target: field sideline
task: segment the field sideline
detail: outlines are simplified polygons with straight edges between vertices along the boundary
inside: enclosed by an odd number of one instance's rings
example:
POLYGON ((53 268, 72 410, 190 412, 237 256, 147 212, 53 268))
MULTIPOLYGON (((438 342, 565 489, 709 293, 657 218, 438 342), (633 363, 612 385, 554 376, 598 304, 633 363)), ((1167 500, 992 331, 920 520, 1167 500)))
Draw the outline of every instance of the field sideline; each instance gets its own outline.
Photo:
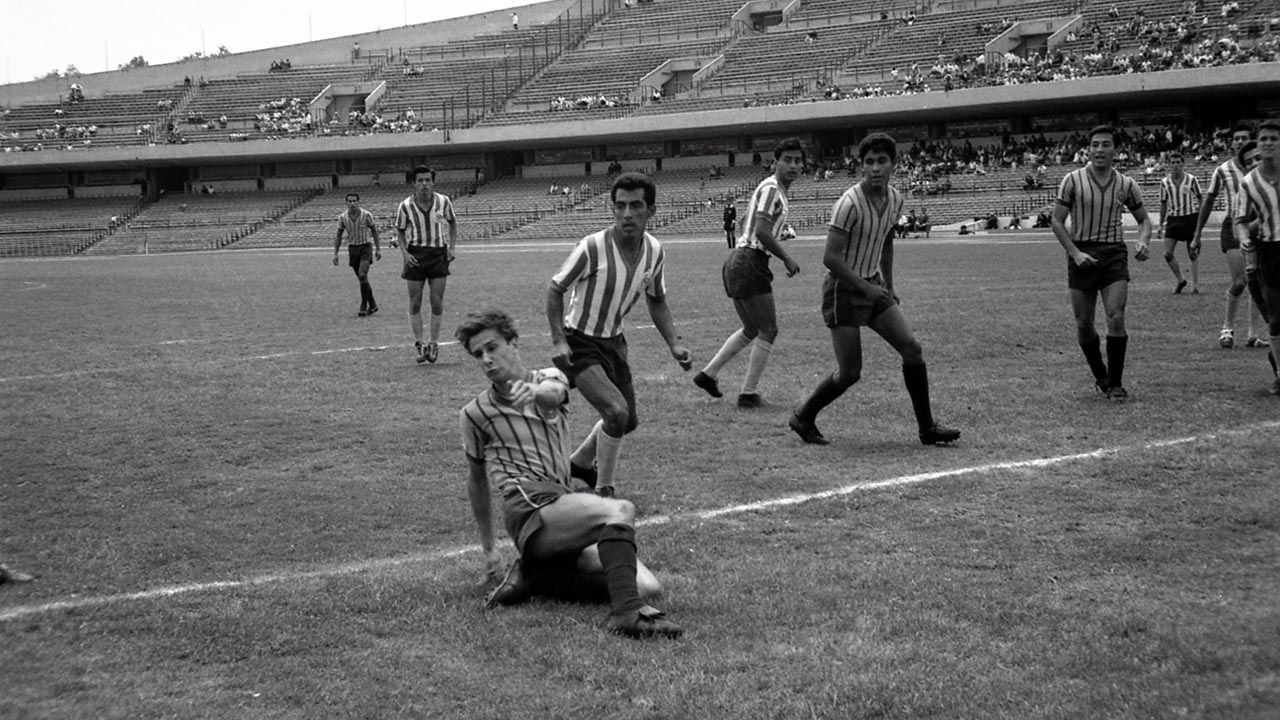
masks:
MULTIPOLYGON (((0 587, 0 664, 8 669, 0 717, 510 717, 516 712, 555 717, 1271 717, 1280 702, 1280 565, 1274 461, 1280 401, 1270 395, 1263 351, 1217 348, 1227 269, 1216 249, 1205 252, 1201 296, 1176 295, 1162 258, 1131 264, 1129 404, 1111 405, 1093 391, 1069 318, 1062 251, 1045 235, 898 242, 897 288, 929 361, 936 415, 966 433, 954 448, 919 447, 895 356, 878 338, 864 333, 864 379, 818 420, 833 446, 805 447, 784 426, 788 411, 831 365, 829 341, 817 313, 821 242, 793 242, 802 275, 774 281, 782 333, 761 387, 767 406, 753 413, 732 406, 745 357, 721 375, 730 402, 707 399, 669 357, 641 308, 628 331, 642 426, 622 447, 620 489, 641 510, 640 551, 668 588, 662 604, 689 632, 679 643, 626 643, 599 630, 603 608, 545 603, 483 613, 456 412, 485 382, 453 344, 435 365, 414 365, 397 264, 385 259, 371 275, 383 312, 360 320, 353 276, 320 252, 232 252, 0 263, 2 440, 9 472, 0 486, 0 560, 41 577, 33 583, 0 587)), ((450 284, 445 331, 481 303, 509 309, 520 324, 525 360, 545 364, 544 287, 569 245, 462 247, 450 284)), ((668 242, 668 291, 675 321, 701 364, 735 326, 719 283, 720 242, 668 242)), ((591 412, 575 393, 573 428, 585 433, 591 412)))

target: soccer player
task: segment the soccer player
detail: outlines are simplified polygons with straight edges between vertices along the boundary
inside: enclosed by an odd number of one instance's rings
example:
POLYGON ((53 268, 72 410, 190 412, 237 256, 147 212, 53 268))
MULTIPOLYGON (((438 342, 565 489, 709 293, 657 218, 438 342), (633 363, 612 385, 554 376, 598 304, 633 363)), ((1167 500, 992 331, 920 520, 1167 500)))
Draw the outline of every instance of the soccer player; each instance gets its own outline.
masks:
POLYGON ((1191 244, 1194 238, 1197 218, 1203 195, 1198 179, 1192 174, 1185 172, 1181 150, 1173 150, 1167 155, 1166 162, 1170 172, 1161 180, 1160 193, 1160 219, 1158 233, 1164 238, 1165 252, 1164 257, 1177 282, 1173 294, 1180 294, 1188 284, 1174 254, 1179 242, 1186 242, 1190 264, 1191 294, 1198 294, 1198 252, 1192 249, 1191 244))
POLYGON ((737 211, 734 200, 730 200, 726 202, 723 212, 723 229, 725 233, 727 244, 731 250, 734 246, 736 241, 737 211))
MULTIPOLYGON (((1256 250, 1251 243, 1249 247, 1242 246, 1242 254, 1244 258, 1246 284, 1255 307, 1264 322, 1269 324, 1271 320, 1268 304, 1264 296, 1257 273, 1257 257, 1256 250)), ((1251 140, 1242 146, 1237 154, 1238 163, 1247 173, 1261 163, 1261 153, 1256 140, 1251 140)), ((1260 336, 1256 338, 1250 338, 1247 345, 1251 347, 1270 347, 1270 340, 1260 336)), ((1272 351, 1268 351, 1268 359, 1274 371, 1278 368, 1272 351)), ((1259 233, 1258 224, 1255 223, 1248 225, 1251 235, 1259 233)))
POLYGON ((927 370, 922 350, 901 310, 893 286, 893 236, 896 219, 902 214, 904 198, 890 183, 897 160, 896 142, 886 134, 872 133, 859 144, 858 154, 864 179, 848 189, 833 206, 823 261, 828 273, 823 285, 822 315, 831 333, 837 364, 836 371, 824 379, 789 419, 789 425, 807 444, 829 444, 815 424, 818 413, 860 379, 862 364, 861 327, 866 326, 881 336, 901 355, 903 376, 917 420, 920 441, 928 446, 958 440, 961 431, 935 423, 931 411, 927 370))
POLYGON ((614 180, 610 194, 615 222, 611 227, 581 239, 551 280, 546 302, 554 360, 602 417, 571 457, 573 476, 583 479, 604 497, 614 497, 616 490, 614 475, 622 437, 637 427, 636 403, 623 328, 624 319, 640 296, 644 295, 653 324, 683 369, 692 367, 691 352, 680 344, 665 298, 664 253, 658 241, 645 231, 655 207, 656 189, 651 179, 641 173, 623 173, 614 180), (571 299, 565 311, 565 294, 571 299))
POLYGON ((361 300, 358 316, 363 317, 376 313, 378 309, 368 277, 369 268, 374 261, 381 259, 379 234, 372 214, 360 206, 359 194, 353 192, 346 195, 347 211, 339 215, 335 240, 333 262, 335 266, 340 265, 338 256, 344 234, 348 236, 349 264, 356 274, 359 284, 361 300))
POLYGON ((1152 228, 1137 182, 1114 169, 1115 129, 1104 125, 1093 128, 1089 134, 1089 165, 1066 174, 1060 186, 1051 224, 1055 236, 1066 251, 1068 262, 1068 286, 1077 329, 1077 338, 1095 378, 1096 387, 1110 399, 1121 402, 1129 397, 1122 380, 1128 341, 1125 317, 1129 276, 1128 257, 1121 224, 1122 207, 1127 207, 1139 224, 1135 258, 1141 262, 1147 259, 1152 228), (1095 327, 1095 309, 1099 294, 1102 299, 1107 325, 1106 362, 1102 357, 1099 337, 1095 327), (1065 223, 1069 215, 1071 220, 1070 230, 1065 223))
MULTIPOLYGON (((1269 309, 1268 328, 1271 349, 1280 348, 1280 299, 1280 120, 1268 119, 1259 124, 1257 140, 1261 163, 1247 174, 1241 184, 1235 212, 1236 221, 1235 232, 1238 241, 1256 255, 1256 276, 1266 305, 1269 309), (1258 236, 1255 241, 1251 236, 1251 228, 1256 228, 1258 236)), ((1272 394, 1280 395, 1280 377, 1272 385, 1272 394)))
MULTIPOLYGON (((1221 193, 1225 195, 1226 210, 1220 237, 1221 251, 1226 254, 1231 277, 1231 284, 1227 292, 1225 318, 1218 342, 1222 348, 1227 349, 1234 347, 1234 330, 1239 304, 1246 288, 1243 257, 1233 227, 1232 215, 1236 204, 1236 195, 1245 172, 1235 156, 1243 145, 1251 140, 1252 132, 1248 125, 1240 124, 1234 128, 1231 138, 1233 155, 1226 160, 1214 171, 1198 215, 1195 238, 1192 245, 1199 253, 1202 231, 1212 211, 1214 202, 1221 193)), ((1250 338, 1254 337, 1254 314, 1246 307, 1250 338)))
POLYGON ((418 166, 413 169, 414 193, 399 204, 396 217, 397 238, 404 265, 401 277, 407 281, 409 300, 409 318, 415 341, 415 354, 418 363, 435 362, 438 357, 438 342, 443 310, 443 303, 450 263, 455 259, 456 235, 456 220, 451 199, 434 191, 434 171, 428 166, 418 166), (421 312, 424 284, 428 285, 431 316, 427 341, 423 343, 423 326, 421 312), (442 227, 448 224, 448 245, 444 243, 442 227))
POLYGON ((788 278, 796 275, 801 269, 781 246, 788 207, 787 194, 792 184, 803 171, 806 154, 802 142, 797 138, 787 138, 774 148, 775 165, 773 174, 762 181, 753 193, 742 233, 722 267, 722 278, 725 290, 742 324, 727 340, 705 368, 693 377, 694 383, 713 397, 723 397, 718 385, 719 371, 746 347, 753 347, 737 403, 740 408, 758 408, 762 403, 757 387, 768 361, 778 331, 769 260, 771 255, 783 261, 788 278))
POLYGON ((573 492, 570 486, 567 407, 569 382, 559 369, 527 370, 520 359, 517 330, 511 318, 499 310, 469 315, 454 333, 465 350, 476 359, 492 385, 461 410, 462 439, 469 464, 468 495, 485 555, 486 575, 499 576, 499 557, 494 545, 490 479, 500 492, 504 524, 520 555, 485 601, 486 607, 515 604, 535 594, 582 596, 606 595, 613 608, 605 624, 611 632, 631 637, 658 636, 677 637, 683 630, 641 599, 661 592, 657 579, 637 558, 632 502, 573 492))

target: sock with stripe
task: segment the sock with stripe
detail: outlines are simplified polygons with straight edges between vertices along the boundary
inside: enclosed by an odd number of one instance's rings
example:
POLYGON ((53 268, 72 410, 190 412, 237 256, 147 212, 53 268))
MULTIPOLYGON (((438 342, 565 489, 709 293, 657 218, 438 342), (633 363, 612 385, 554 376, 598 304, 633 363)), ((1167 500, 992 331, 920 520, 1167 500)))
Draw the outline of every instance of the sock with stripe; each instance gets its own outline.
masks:
POLYGON ((804 422, 813 423, 820 412, 844 393, 847 388, 841 386, 834 378, 833 374, 821 381, 804 403, 796 412, 797 417, 804 422))
POLYGON ((903 363, 902 368, 903 378, 910 397, 920 432, 925 432, 933 428, 934 422, 931 411, 927 366, 923 363, 918 365, 910 365, 903 363))
POLYGON ((597 543, 599 558, 602 565, 614 616, 637 612, 643 604, 640 598, 637 583, 637 552, 635 542, 635 531, 631 525, 615 524, 604 525, 601 531, 597 543))
POLYGON ((617 460, 619 455, 622 438, 612 436, 602 429, 596 437, 597 447, 596 460, 598 475, 597 488, 615 486, 614 477, 617 460))
POLYGON ((1107 367, 1104 363, 1101 352, 1101 342, 1098 336, 1094 335, 1089 341, 1080 342, 1080 346, 1085 356, 1092 373, 1097 381, 1102 382, 1106 382, 1108 378, 1108 371, 1107 367))
POLYGON ((753 394, 757 392, 757 385, 767 365, 773 344, 758 336, 754 341, 752 351, 749 357, 748 371, 744 379, 741 391, 742 394, 753 394))
POLYGON ((1123 376, 1128 340, 1128 336, 1114 336, 1108 335, 1106 344, 1108 363, 1108 385, 1113 388, 1122 387, 1123 376))
POLYGON ((713 378, 717 378, 719 373, 727 363, 748 346, 751 342, 740 328, 726 340, 720 349, 703 370, 705 374, 713 378))

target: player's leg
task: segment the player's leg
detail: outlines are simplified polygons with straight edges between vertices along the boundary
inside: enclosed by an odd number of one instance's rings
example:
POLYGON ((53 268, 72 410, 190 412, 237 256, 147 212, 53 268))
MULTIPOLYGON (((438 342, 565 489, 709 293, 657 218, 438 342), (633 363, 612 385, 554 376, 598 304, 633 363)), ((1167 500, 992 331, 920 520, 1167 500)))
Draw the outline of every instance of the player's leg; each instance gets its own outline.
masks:
POLYGON ((1234 329, 1240 302, 1246 288, 1244 273, 1244 260, 1242 252, 1237 248, 1233 248, 1226 251, 1227 263, 1231 278, 1230 286, 1227 291, 1225 316, 1220 336, 1220 346, 1224 348, 1230 348, 1234 346, 1234 329))
POLYGON ((1102 357, 1101 340, 1096 331, 1095 322, 1097 292, 1093 290, 1071 288, 1069 292, 1076 327, 1078 343, 1082 349, 1099 390, 1105 393, 1109 390, 1107 367, 1102 357))
POLYGON ((378 308, 374 299, 371 287, 368 280, 368 274, 370 267, 370 258, 367 254, 363 254, 360 260, 358 266, 355 270, 360 288, 361 296, 361 307, 366 315, 371 314, 378 308))
POLYGON ((927 369, 921 346, 912 331, 905 315, 897 305, 893 305, 872 319, 869 327, 887 341, 901 356, 904 382, 908 391, 917 420, 920 440, 926 444, 936 444, 954 441, 960 437, 960 431, 937 424, 932 417, 927 369))
MULTIPOLYGON (((593 543, 574 557, 557 558, 552 569, 542 566, 538 567, 537 593, 562 600, 597 603, 609 603, 609 593, 603 566, 599 557, 598 545, 593 543)), ((641 599, 646 602, 656 601, 662 595, 662 586, 651 570, 641 561, 637 559, 636 583, 641 599)))
POLYGON ((751 316, 747 311, 742 299, 733 298, 733 306, 741 322, 741 327, 728 337, 718 352, 698 374, 694 376, 693 383, 714 397, 723 397, 718 385, 718 374, 733 358, 752 343, 758 335, 758 330, 751 316))
POLYGON ((1123 386, 1123 377, 1128 339, 1125 318, 1127 299, 1128 281, 1120 280, 1104 286, 1100 292, 1106 318, 1107 334, 1106 343, 1108 396, 1120 400, 1127 398, 1127 392, 1123 386))
POLYGON ((408 313, 412 332, 414 337, 416 358, 419 363, 426 362, 426 347, 423 340, 423 324, 421 316, 421 312, 425 280, 406 280, 408 296, 408 313))
POLYGON ((1191 284, 1191 294, 1195 295, 1199 295, 1199 270, 1198 261, 1200 253, 1192 249, 1191 243, 1187 241, 1187 252, 1190 266, 1191 284))
POLYGON ((805 442, 813 444, 829 444, 817 429, 815 424, 817 415, 860 379, 862 364, 862 351, 859 326, 836 326, 831 328, 832 343, 838 369, 820 383, 790 418, 790 426, 805 442))
POLYGON ((1181 268, 1175 255, 1175 251, 1179 243, 1177 239, 1167 235, 1164 239, 1165 252, 1164 257, 1177 282, 1174 292, 1176 294, 1180 294, 1187 284, 1182 274, 1181 268))
MULTIPOLYGON (((597 475, 597 491, 606 494, 614 493, 614 475, 622 439, 635 425, 633 409, 623 391, 610 380, 602 365, 594 364, 582 370, 574 379, 575 384, 580 392, 600 415, 601 421, 598 431, 594 430, 587 441, 595 444, 594 459, 597 475)), ((589 467, 586 448, 580 446, 571 462, 589 467)))
POLYGON ((756 387, 766 367, 777 334, 776 308, 772 292, 735 300, 735 308, 742 307, 739 313, 744 319, 744 327, 748 321, 757 331, 749 359, 748 370, 743 382, 739 397, 739 407, 757 407, 761 403, 756 387))
POLYGON ((444 299, 447 283, 447 275, 436 277, 429 277, 428 282, 430 317, 427 343, 428 361, 433 363, 438 355, 438 343, 444 307, 444 299))

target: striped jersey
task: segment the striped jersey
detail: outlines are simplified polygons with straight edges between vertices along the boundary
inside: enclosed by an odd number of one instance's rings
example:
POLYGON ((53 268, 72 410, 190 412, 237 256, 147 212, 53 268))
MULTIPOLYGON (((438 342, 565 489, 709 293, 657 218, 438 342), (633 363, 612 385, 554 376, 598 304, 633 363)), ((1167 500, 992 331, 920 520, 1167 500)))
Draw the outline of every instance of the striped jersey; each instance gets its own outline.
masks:
POLYGON ((1239 223, 1258 221, 1261 232, 1258 242, 1280 242, 1280 187, 1275 183, 1269 181, 1262 175, 1260 166, 1250 171, 1241 182, 1233 215, 1239 223))
POLYGON ((513 491, 520 480, 533 480, 568 485, 570 481, 570 453, 567 405, 568 401, 568 379, 559 369, 550 368, 528 372, 525 379, 534 384, 550 381, 564 385, 563 402, 556 408, 545 411, 532 402, 518 408, 511 405, 504 389, 493 385, 465 406, 460 412, 461 432, 465 453, 470 460, 484 462, 489 479, 503 492, 513 491))
POLYGON ((1218 166, 1213 173, 1207 193, 1217 196, 1225 193, 1225 205, 1227 217, 1231 217, 1236 206, 1236 197, 1240 189, 1240 184, 1246 174, 1233 158, 1229 158, 1218 166))
POLYGON ((665 298, 664 251, 652 235, 645 232, 640 256, 634 265, 627 264, 614 237, 614 228, 609 228, 582 239, 552 278, 551 285, 558 291, 571 294, 564 322, 565 326, 592 337, 612 337, 622 334, 626 316, 643 293, 656 301, 665 298))
POLYGON ((348 212, 342 212, 338 218, 339 232, 345 234, 349 245, 353 246, 366 244, 370 242, 372 236, 376 231, 375 221, 371 212, 366 209, 361 208, 359 214, 353 219, 348 212))
POLYGON ((1073 242, 1100 243, 1123 243, 1122 216, 1125 207, 1134 213, 1143 207, 1143 201, 1136 181, 1113 168, 1105 182, 1100 183, 1088 166, 1067 173, 1060 185, 1057 202, 1070 210, 1071 230, 1073 242))
POLYGON ((779 183, 775 175, 771 175, 759 183, 753 194, 744 223, 742 235, 736 240, 735 247, 767 251, 756 237, 757 228, 760 220, 767 217, 773 219, 772 236, 775 241, 780 241, 788 209, 788 201, 786 193, 779 183))
POLYGON ((447 245, 443 230, 444 224, 455 222, 455 216, 451 200, 443 194, 434 192, 430 208, 424 208, 418 204, 412 195, 401 202, 397 210, 396 221, 396 229, 405 232, 405 242, 407 247, 422 247, 441 248, 447 245))
POLYGON ((861 182, 848 189, 833 206, 830 227, 848 234, 844 252, 844 261, 857 276, 871 278, 879 274, 883 247, 903 210, 905 199, 897 189, 891 186, 886 189, 887 201, 883 210, 877 211, 863 191, 861 182))
POLYGON ((1170 176, 1165 176, 1161 181, 1159 201, 1167 206, 1166 214, 1169 218, 1198 214, 1203 198, 1203 193, 1198 179, 1192 174, 1184 172, 1181 182, 1175 184, 1170 176))

